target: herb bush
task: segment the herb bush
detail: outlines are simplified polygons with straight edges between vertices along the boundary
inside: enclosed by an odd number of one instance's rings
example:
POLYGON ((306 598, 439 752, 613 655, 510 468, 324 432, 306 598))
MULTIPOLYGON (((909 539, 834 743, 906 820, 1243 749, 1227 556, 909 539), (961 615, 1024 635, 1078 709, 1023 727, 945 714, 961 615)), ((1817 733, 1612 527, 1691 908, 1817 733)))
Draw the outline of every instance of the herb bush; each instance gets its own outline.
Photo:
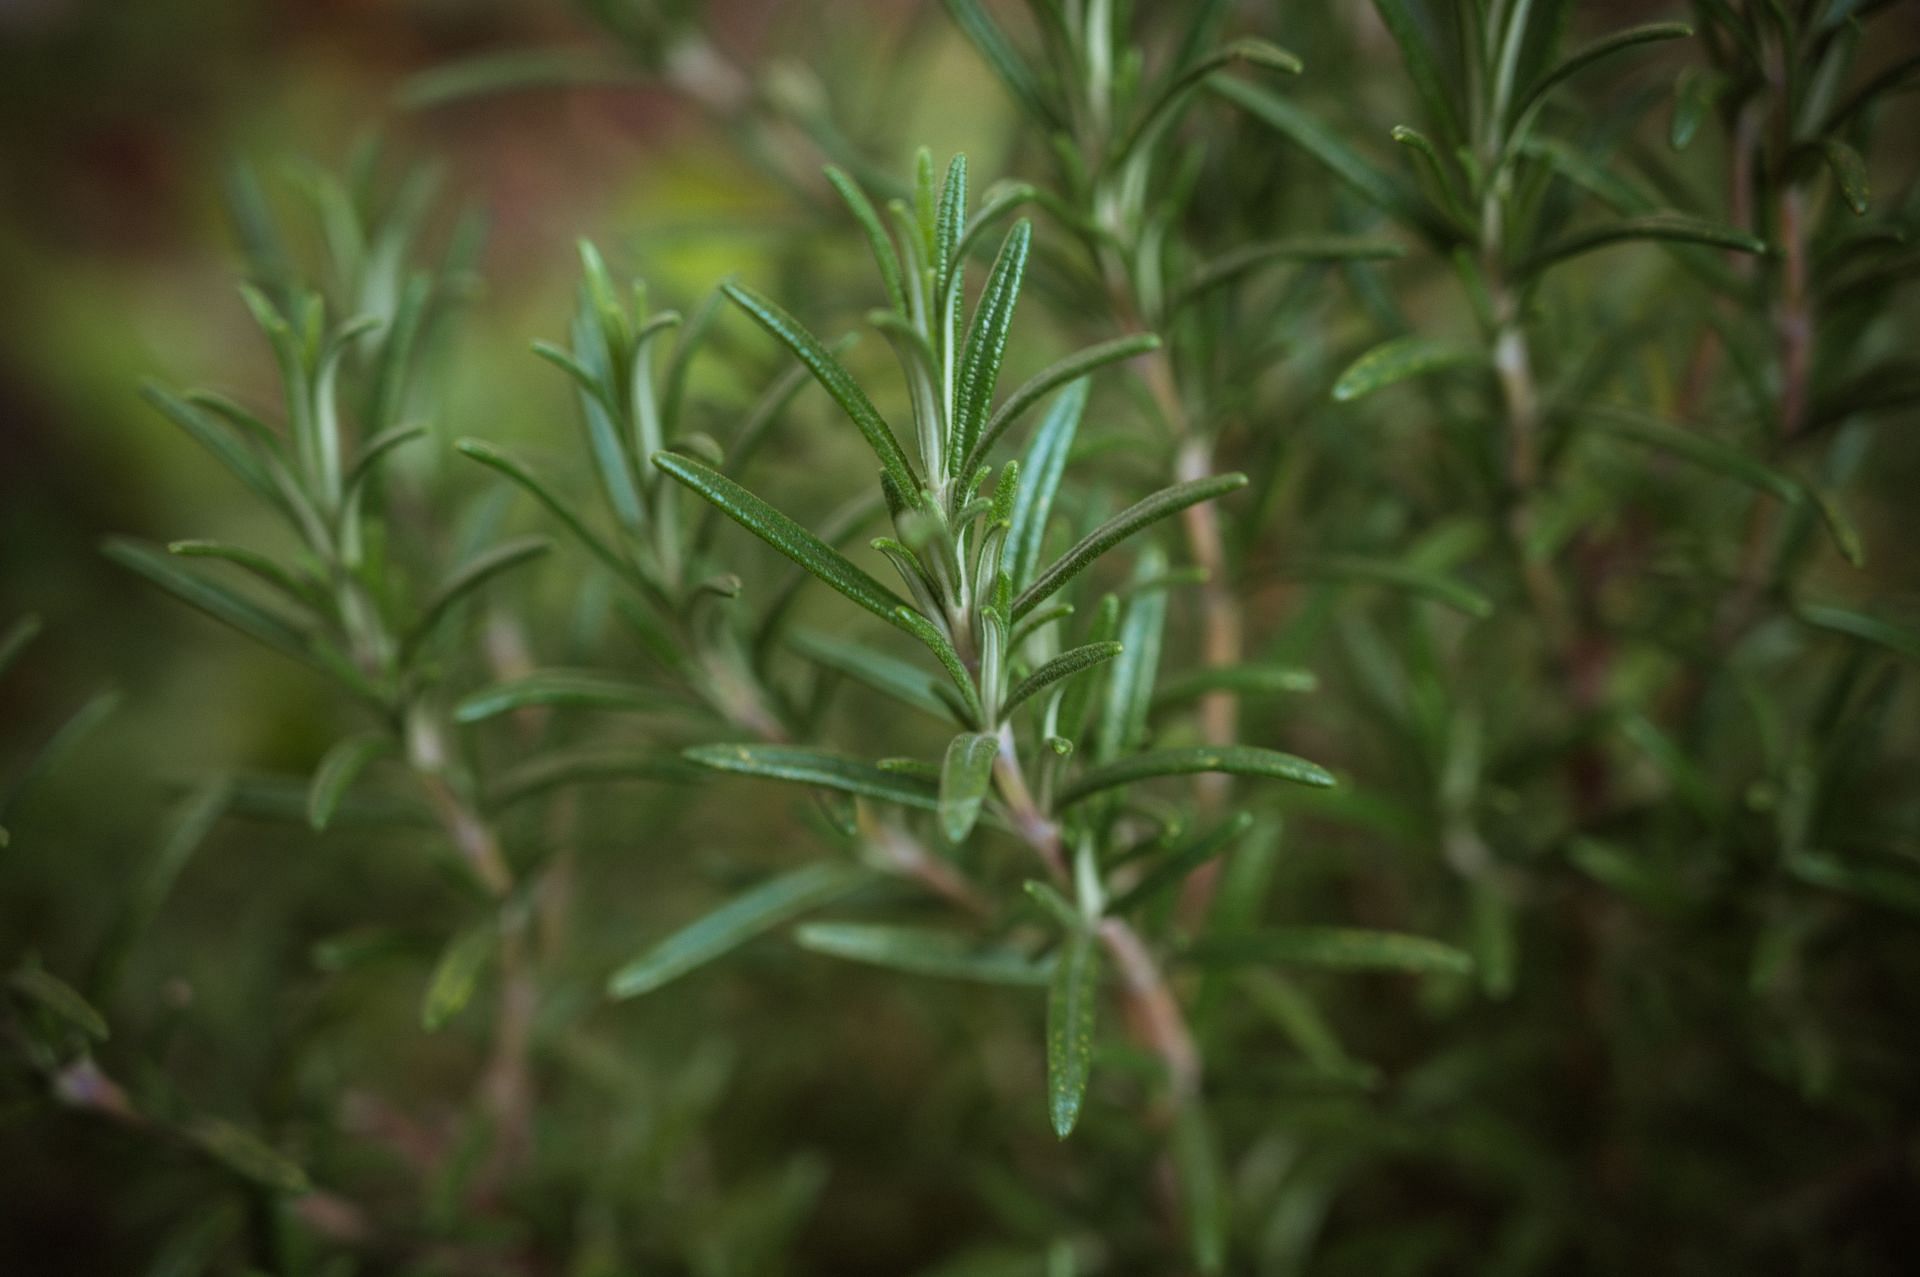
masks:
MULTIPOLYGON (((1909 515, 1917 372, 1912 347, 1914 13, 1874 0, 1699 1, 1682 23, 1542 0, 1396 0, 1283 8, 952 0, 908 33, 977 63, 1007 127, 939 160, 794 63, 744 64, 692 6, 585 3, 590 46, 513 47, 427 69, 401 89, 397 118, 448 117, 602 78, 662 87, 701 111, 805 227, 702 292, 647 286, 609 262, 681 277, 670 241, 605 252, 582 240, 573 311, 548 315, 548 416, 521 425, 490 409, 499 363, 467 353, 487 294, 482 220, 453 213, 425 169, 364 146, 340 171, 237 172, 226 188, 258 341, 221 357, 274 375, 272 394, 143 388, 149 406, 211 456, 252 509, 106 539, 115 609, 149 618, 138 580, 225 624, 184 631, 216 669, 254 643, 283 658, 264 678, 305 683, 278 740, 206 760, 130 729, 125 693, 24 697, 5 791, 9 984, 0 1025, 15 1271, 322 1274, 1906 1272, 1916 1178, 1920 829, 1909 515), (118 776, 140 810, 117 829, 81 809, 118 776)), ((61 634, 57 598, 0 641, 5 677, 28 680, 61 634)))

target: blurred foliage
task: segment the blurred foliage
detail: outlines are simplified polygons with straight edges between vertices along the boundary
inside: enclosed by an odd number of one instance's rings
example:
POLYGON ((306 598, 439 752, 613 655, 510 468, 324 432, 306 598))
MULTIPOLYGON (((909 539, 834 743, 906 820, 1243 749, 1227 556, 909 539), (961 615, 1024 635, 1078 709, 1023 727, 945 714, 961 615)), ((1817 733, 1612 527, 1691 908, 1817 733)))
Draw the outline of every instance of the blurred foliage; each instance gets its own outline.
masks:
POLYGON ((1888 0, 1122 2, 242 3, 37 1, 0 8, 0 250, 12 319, 0 363, 0 1273, 210 1274, 1908 1272, 1920 1154, 1920 719, 1915 324, 1920 11, 1888 0), (918 147, 970 155, 982 220, 951 223, 1006 298, 1001 402, 1040 387, 990 458, 1007 490, 967 486, 1000 357, 961 410, 913 362, 974 345, 910 297, 916 241, 963 279, 935 184, 908 181, 918 147), (1072 540, 1151 492, 1240 471, 1248 488, 1137 530, 1059 594, 1077 609, 1023 633, 941 565, 1007 563, 1002 607, 1072 540), (894 566, 961 676, 696 502, 719 505, 872 612, 894 566), (856 421, 867 395, 938 500, 878 491, 856 421), (1332 769, 1328 790, 1158 772, 1290 770, 1282 749, 1332 769), (987 784, 985 739, 1017 742, 1038 798, 987 784), (1051 540, 1005 477, 1060 482, 1051 540), (1012 686, 1067 648, 1082 652, 1013 717, 1012 686), (865 389, 823 394, 794 353, 865 389))

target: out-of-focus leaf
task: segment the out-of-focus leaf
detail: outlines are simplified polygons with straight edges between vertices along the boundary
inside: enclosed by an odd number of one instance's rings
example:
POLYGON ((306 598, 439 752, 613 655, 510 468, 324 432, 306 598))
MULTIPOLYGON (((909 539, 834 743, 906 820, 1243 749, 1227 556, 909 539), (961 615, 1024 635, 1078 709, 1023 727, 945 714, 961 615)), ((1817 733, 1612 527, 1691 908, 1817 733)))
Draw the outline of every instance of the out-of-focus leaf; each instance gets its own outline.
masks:
POLYGON ((423 110, 516 92, 637 82, 640 77, 634 68, 600 54, 571 49, 528 49, 461 59, 415 74, 403 82, 397 96, 398 105, 404 110, 423 110))
POLYGON ((1416 973, 1468 973, 1473 965, 1470 955, 1450 945, 1417 935, 1328 926, 1300 926, 1204 937, 1189 947, 1186 955, 1199 962, 1215 965, 1269 964, 1283 966, 1303 966, 1354 971, 1392 971, 1416 973))
POLYGON ((953 20, 1033 121, 1044 124, 1058 123, 1058 116, 1041 90, 1039 82, 995 21, 978 0, 945 0, 946 7, 953 20))
POLYGON ((590 746, 546 752, 510 767, 495 776, 487 794, 491 810, 503 810, 529 798, 560 788, 580 784, 637 781, 684 783, 697 774, 681 758, 643 747, 590 746))
POLYGON ((796 628, 789 633, 787 641, 796 650, 813 660, 876 691, 942 719, 950 718, 950 712, 932 691, 932 678, 922 669, 886 653, 827 633, 796 628))
POLYGON ((572 504, 561 500, 523 464, 481 440, 463 438, 454 445, 459 452, 503 474, 532 495, 569 530, 576 539, 619 576, 630 581, 636 578, 635 568, 581 521, 572 504))
POLYGON ((1484 355, 1479 351, 1438 339, 1409 335, 1388 340, 1367 351, 1346 368, 1335 381, 1332 397, 1340 403, 1355 400, 1407 378, 1453 368, 1476 365, 1484 362, 1484 355))
POLYGON ((1644 215, 1601 224, 1572 232, 1534 252, 1515 268, 1516 277, 1527 277, 1575 256, 1624 242, 1645 241, 1696 244, 1761 255, 1769 251, 1766 242, 1740 229, 1687 214, 1669 211, 1644 215))
POLYGON ((642 711, 672 704, 657 688, 588 670, 542 669, 485 687, 464 697, 455 707, 454 719, 463 723, 479 722, 521 709, 552 706, 614 710, 642 711))
POLYGON ((288 620, 218 583, 180 568, 164 552, 129 538, 109 538, 103 548, 108 558, 144 577, 182 601, 283 654, 310 665, 316 662, 305 636, 288 620))
POLYGON ((1284 574, 1292 579, 1334 581, 1383 585, 1434 599, 1479 620, 1493 615, 1494 603, 1482 593, 1446 575, 1403 562, 1355 555, 1320 555, 1292 560, 1284 567, 1284 574))
POLYGON ((1188 94, 1211 75, 1239 63, 1287 74, 1299 74, 1303 68, 1298 57, 1276 44, 1256 37, 1243 37, 1203 55, 1172 73, 1153 99, 1140 111, 1135 124, 1115 151, 1116 158, 1123 160, 1162 126, 1188 94))
POLYGON ((328 750, 316 768, 309 791, 307 807, 309 825, 321 832, 327 828, 343 797, 367 765, 393 750, 394 744, 390 733, 370 731, 343 738, 328 750))
POLYGON ((1203 1105, 1196 1100, 1180 1104, 1175 1112, 1172 1150, 1182 1193, 1188 1236, 1196 1270, 1207 1277, 1225 1271, 1228 1235, 1228 1203, 1219 1151, 1203 1105))
POLYGON ((1043 986, 1049 983, 1055 965, 1051 959, 1036 959, 1011 948, 989 944, 959 932, 904 925, 820 922, 802 924, 793 935, 802 948, 828 955, 898 970, 911 974, 1008 985, 1043 986))
MULTIPOLYGON (((1037 374, 1007 397, 981 430, 961 473, 969 473, 984 461, 986 453, 1005 431, 1026 412, 1054 390, 1080 380, 1101 367, 1157 350, 1162 343, 1155 334, 1144 333, 1128 335, 1089 347, 1054 363, 1037 374)), ((1077 426, 1079 411, 1078 403, 1069 412, 1057 401, 1054 413, 1068 412, 1077 426)), ((1031 461, 1022 461, 1022 468, 1031 478, 1035 473, 1031 461)))
POLYGON ((711 913, 671 935, 616 971, 608 981, 608 994, 615 998, 627 998, 651 992, 801 915, 846 896, 871 880, 871 873, 857 866, 832 861, 807 866, 766 880, 711 913))
POLYGON ((1149 902, 1182 883, 1194 870, 1224 851, 1251 827, 1254 819, 1250 813, 1240 812, 1206 833, 1167 853, 1128 891, 1110 903, 1108 913, 1122 914, 1149 902))
POLYGON ((204 1152, 245 1179, 278 1193, 296 1195, 309 1192, 312 1186, 305 1170, 275 1150, 254 1134, 225 1120, 203 1115, 188 1125, 183 1133, 204 1152))
POLYGON ((431 595, 402 642, 403 653, 416 650, 458 604, 498 576, 551 550, 553 544, 544 537, 528 537, 507 542, 487 550, 461 566, 431 595))
POLYGON ((1578 49, 1535 82, 1518 100, 1514 107, 1514 120, 1522 119, 1558 84, 1592 64, 1622 50, 1644 43, 1690 37, 1693 33, 1691 28, 1682 23, 1662 22, 1641 25, 1613 32, 1578 49))
POLYGON ((50 1012, 95 1041, 106 1041, 110 1035, 109 1027, 104 1017, 73 987, 36 964, 18 967, 8 975, 8 987, 18 996, 50 1012))
POLYGON ((1820 148, 1848 206, 1855 215, 1865 215, 1869 204, 1869 184, 1866 163, 1857 150, 1838 139, 1828 138, 1821 141, 1820 148))
POLYGON ((1095 935, 1084 929, 1076 929, 1067 936, 1053 975, 1048 999, 1047 1046, 1049 1111, 1052 1126, 1059 1139, 1068 1137, 1078 1120, 1090 1076, 1099 986, 1099 954, 1095 935))
POLYGON ((1391 240, 1358 236, 1329 235, 1292 237, 1248 244, 1212 259, 1193 273, 1166 308, 1171 315, 1214 288, 1220 287, 1262 267, 1275 263, 1364 261, 1396 259, 1405 254, 1404 246, 1391 240))
POLYGON ((947 748, 940 774, 938 808, 942 830, 949 842, 958 844, 970 834, 991 784, 993 763, 999 751, 998 737, 990 734, 970 732, 956 735, 947 748))
POLYGON ((1336 783, 1334 777, 1321 767, 1306 760, 1274 750, 1248 746, 1201 746, 1151 751, 1122 758, 1085 772, 1061 790, 1056 805, 1064 808, 1105 789, 1158 777, 1213 772, 1281 779, 1316 787, 1331 787, 1336 783))
POLYGON ((1866 613, 1834 605, 1815 603, 1800 603, 1795 610, 1802 620, 1810 625, 1878 645, 1913 660, 1920 661, 1920 630, 1892 623, 1866 613))
POLYGON ((436 1031, 453 1019, 468 1003, 476 989, 481 972, 492 958, 500 939, 498 926, 490 921, 459 933, 444 948, 431 974, 422 1004, 422 1025, 429 1032, 436 1031))
POLYGON ((1312 692, 1318 689, 1318 678, 1312 671, 1288 666, 1248 664, 1244 665, 1210 667, 1189 671, 1163 682, 1156 693, 1153 704, 1156 709, 1187 702, 1212 692, 1229 692, 1241 696, 1312 692))

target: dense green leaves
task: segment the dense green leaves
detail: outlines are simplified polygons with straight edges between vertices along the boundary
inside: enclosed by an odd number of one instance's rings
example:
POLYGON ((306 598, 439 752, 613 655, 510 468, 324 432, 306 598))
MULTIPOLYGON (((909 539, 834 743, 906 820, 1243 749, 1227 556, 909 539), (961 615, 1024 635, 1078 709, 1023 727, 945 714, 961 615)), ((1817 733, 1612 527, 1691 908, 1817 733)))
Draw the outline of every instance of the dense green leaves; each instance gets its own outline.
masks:
POLYGON ((764 881, 713 912, 669 936, 617 970, 608 981, 608 993, 617 999, 647 994, 805 913, 845 897, 869 881, 870 873, 855 866, 838 863, 821 863, 800 868, 764 881))

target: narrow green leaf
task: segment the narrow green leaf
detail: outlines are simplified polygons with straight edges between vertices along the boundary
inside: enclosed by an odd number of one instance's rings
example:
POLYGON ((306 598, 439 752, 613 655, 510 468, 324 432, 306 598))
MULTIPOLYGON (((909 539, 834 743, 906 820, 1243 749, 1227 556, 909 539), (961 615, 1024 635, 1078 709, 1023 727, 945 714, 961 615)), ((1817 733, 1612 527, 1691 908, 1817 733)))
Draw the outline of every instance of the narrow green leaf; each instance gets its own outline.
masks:
POLYGON ((1047 367, 1011 394, 982 429, 960 473, 969 473, 984 461, 986 454, 1003 433, 1023 414, 1057 388, 1079 380, 1098 368, 1158 349, 1162 343, 1155 334, 1143 333, 1121 337, 1086 348, 1047 367))
POLYGON ((474 723, 530 707, 543 706, 640 711, 674 704, 655 687, 586 670, 542 669, 483 688, 464 697, 453 710, 456 722, 474 723))
POLYGON ((36 964, 19 966, 8 976, 8 985, 15 994, 43 1008, 96 1041, 106 1041, 111 1033, 104 1017, 72 986, 36 964))
POLYGON ((947 636, 940 628, 912 608, 903 605, 895 610, 895 622, 921 640, 937 658, 949 676, 970 724, 979 725, 983 719, 983 707, 971 675, 947 636))
POLYGON ((683 784, 699 774, 680 757, 645 748, 611 746, 588 746, 539 754, 496 775, 488 791, 488 804, 491 810, 501 811, 529 798, 567 786, 583 784, 646 781, 683 784))
POLYGON ((1920 661, 1920 630, 1896 624, 1854 609, 1819 603, 1801 603, 1794 608, 1801 620, 1810 625, 1878 645, 1913 660, 1920 661))
POLYGON ((181 569, 163 552, 133 539, 115 537, 104 542, 103 551, 108 558, 142 576, 184 602, 273 649, 310 665, 317 663, 304 634, 279 615, 209 579, 181 569))
POLYGON ((873 764, 803 747, 766 744, 718 744, 692 747, 684 751, 684 757, 700 766, 720 771, 817 786, 929 810, 938 808, 938 787, 918 777, 887 771, 873 764))
POLYGON ((1178 1105, 1174 1120, 1172 1151, 1178 1172, 1190 1245, 1196 1269, 1203 1277, 1211 1277, 1224 1271, 1227 1249, 1228 1203, 1220 1154, 1203 1105, 1197 1099, 1178 1105))
POLYGON ((1333 776, 1318 765, 1279 751, 1248 746, 1199 746, 1148 751, 1090 769, 1062 789, 1055 804, 1061 809, 1106 789, 1156 777, 1212 772, 1275 778, 1316 787, 1331 787, 1336 783, 1333 776))
POLYGON ((596 85, 610 85, 641 81, 641 73, 632 65, 602 53, 570 49, 514 49, 508 52, 485 54, 449 62, 412 75, 403 81, 395 99, 402 110, 419 111, 516 92, 596 85))
POLYGON ((305 1171, 252 1133, 225 1120, 204 1115, 193 1120, 185 1129, 186 1136, 206 1154, 244 1178, 278 1193, 295 1196, 309 1192, 313 1188, 305 1171))
POLYGON ((943 719, 949 718, 948 710, 932 691, 932 678, 921 668, 870 647, 818 631, 796 629, 788 635, 788 643, 803 655, 876 691, 943 719))
POLYGON ((963 234, 967 204, 968 166, 964 152, 952 155, 942 186, 937 207, 933 260, 935 267, 935 297, 958 296, 957 282, 964 271, 964 262, 957 257, 960 240, 963 234))
POLYGON ((664 452, 654 455, 654 464, 719 508, 722 512, 800 566, 874 614, 914 633, 897 618, 905 601, 803 527, 717 471, 689 457, 664 452))
MULTIPOLYGON (((96 693, 60 725, 47 741, 5 785, 0 787, 0 821, 4 818, 15 800, 41 777, 54 772, 74 750, 118 709, 123 696, 118 690, 109 688, 96 693)), ((0 848, 6 845, 5 829, 0 826, 0 848)))
POLYGON ((1058 681, 1112 659, 1121 654, 1123 647, 1119 640, 1085 644, 1068 650, 1048 661, 1026 678, 1010 692, 1001 710, 1004 717, 1021 703, 1058 681))
POLYGON ((1020 619, 1117 544, 1150 525, 1200 502, 1211 500, 1245 486, 1248 480, 1244 474, 1234 473, 1187 481, 1151 495, 1110 519, 1084 537, 1057 560, 1014 600, 1013 619, 1020 619))
POLYGON ((316 831, 323 831, 328 827, 343 798, 359 775, 371 762, 393 751, 394 743, 389 733, 370 731, 345 737, 330 748, 322 758, 313 775, 307 799, 308 824, 316 831))
POLYGON ((1739 449, 1696 430, 1682 428, 1635 410, 1603 404, 1581 408, 1581 416, 1591 421, 1609 436, 1657 448, 1770 494, 1791 505, 1802 505, 1807 499, 1806 489, 1798 480, 1759 461, 1739 449))
POLYGON ((954 931, 903 925, 820 922, 803 924, 794 931, 794 939, 803 949, 917 975, 1028 987, 1048 985, 1053 972, 1054 961, 1034 958, 1005 946, 985 944, 975 937, 954 931))
POLYGON ((1297 559, 1281 568, 1282 575, 1290 579, 1348 582, 1383 585, 1428 597, 1473 617, 1483 619, 1493 614, 1494 603, 1482 593, 1446 575, 1403 562, 1355 555, 1322 555, 1297 559))
POLYGON ((1659 212, 1602 224, 1573 232, 1533 253, 1515 268, 1516 277, 1530 277, 1553 265, 1579 255, 1619 243, 1637 241, 1669 242, 1704 245, 1760 255, 1769 251, 1766 242, 1735 227, 1676 212, 1659 212))
POLYGON ((1211 290, 1226 285, 1258 269, 1276 263, 1363 261, 1402 258, 1406 249, 1394 241, 1360 236, 1325 235, 1292 237, 1251 243, 1218 256, 1197 269, 1165 307, 1170 316, 1211 290))
POLYGON ((503 543, 476 556, 456 570, 428 600, 403 640, 402 653, 411 652, 427 639, 457 605, 500 574, 550 551, 552 543, 543 537, 526 537, 503 543))
POLYGON ((437 1031, 454 1018, 469 1002, 477 987, 480 975, 494 954, 499 940, 499 928, 490 921, 457 934, 445 947, 430 976, 422 1005, 422 1025, 429 1032, 437 1031))
POLYGON ((110 1002, 134 946, 157 916, 186 864, 231 805, 234 786, 228 777, 218 776, 197 786, 170 812, 155 850, 139 867, 121 893, 120 909, 97 951, 88 984, 100 1000, 110 1002))
POLYGON ((903 316, 908 313, 908 298, 903 284, 899 256, 871 203, 855 181, 838 167, 830 165, 825 168, 825 176, 846 204, 865 234, 895 310, 903 316))
POLYGON ((953 435, 949 442, 949 466, 957 469, 971 453, 986 417, 998 379, 1030 246, 1031 224, 1024 219, 1014 225, 1001 246, 973 315, 960 361, 953 435))
POLYGON ((1068 933, 1049 990, 1047 1024, 1047 1064, 1050 1120, 1057 1137, 1065 1139, 1077 1124, 1090 1076, 1099 982, 1099 957, 1095 935, 1083 928, 1068 933))
POLYGON ((1272 42, 1255 37, 1243 37, 1198 58, 1174 72, 1138 115, 1134 125, 1115 151, 1115 163, 1123 161, 1170 120, 1187 95, 1214 73, 1243 62, 1256 67, 1285 74, 1299 74, 1304 67, 1297 56, 1272 42))
POLYGON ((1384 971, 1463 974, 1472 970, 1472 959, 1466 952, 1423 936, 1332 926, 1299 926, 1206 937, 1194 943, 1186 953, 1191 959, 1211 965, 1293 965, 1352 971, 1384 971))
POLYGON ((273 482, 266 468, 245 442, 208 417, 195 405, 173 395, 155 383, 142 384, 140 391, 142 397, 215 457, 261 498, 276 508, 286 508, 286 499, 273 482))
POLYGON ((1340 402, 1352 401, 1407 378, 1446 369, 1482 363, 1485 356, 1479 351, 1442 340, 1415 335, 1392 338, 1368 350, 1343 371, 1334 384, 1331 397, 1340 402))
POLYGON ((1863 215, 1867 212, 1869 201, 1868 171, 1864 160, 1857 150, 1844 142, 1834 138, 1825 138, 1820 143, 1820 147, 1848 206, 1855 215, 1863 215))
POLYGON ((1199 867, 1223 852, 1252 826, 1253 818, 1250 813, 1240 812, 1206 833, 1165 854, 1131 889, 1110 903, 1108 913, 1116 915, 1125 913, 1151 901, 1180 884, 1199 867))
POLYGON ((1079 930, 1084 924, 1084 920, 1074 907, 1058 889, 1043 881, 1028 879, 1023 884, 1023 891, 1059 922, 1069 933, 1079 930))
POLYGON ((1040 124, 1051 126, 1058 125, 1059 117, 1043 93, 1039 82, 995 21, 978 0, 945 0, 946 7, 952 19, 1028 115, 1040 124))
POLYGON ((945 753, 939 780, 938 810, 943 833, 949 842, 957 844, 965 840, 976 822, 981 806, 991 787, 993 763, 999 751, 999 739, 990 733, 961 733, 952 738, 945 753))
POLYGON ((888 474, 903 493, 916 493, 920 485, 891 431, 860 386, 827 347, 774 302, 745 286, 729 283, 722 286, 727 295, 796 356, 805 365, 861 431, 888 474))
POLYGON ((1067 384, 1037 428, 1020 463, 1023 480, 1015 494, 1003 556, 1003 567, 1015 589, 1024 588, 1037 570, 1052 506, 1071 450, 1089 390, 1089 379, 1082 377, 1067 384))
POLYGON ((1166 681, 1157 692, 1153 704, 1157 709, 1189 701, 1211 692, 1230 692, 1240 696, 1311 692, 1318 689, 1318 679, 1312 671, 1293 667, 1250 664, 1207 668, 1191 671, 1166 681))
POLYGON ((1522 120, 1556 86, 1588 66, 1617 52, 1644 43, 1691 37, 1693 30, 1683 23, 1662 22, 1641 25, 1610 33, 1577 50, 1543 76, 1519 98, 1514 108, 1513 120, 1522 120))
POLYGON ((1682 70, 1675 87, 1675 98, 1668 135, 1669 144, 1675 152, 1684 151, 1689 145, 1725 88, 1725 81, 1717 74, 1690 67, 1682 70))
POLYGON ((12 665, 19 655, 41 632, 44 624, 38 615, 30 614, 22 617, 9 627, 0 641, 0 673, 4 673, 12 665))
POLYGON ((573 504, 562 501, 522 463, 482 441, 468 438, 455 443, 456 451, 504 475, 530 494, 563 524, 574 537, 618 576, 630 582, 638 579, 635 568, 581 521, 573 504))
POLYGON ((1209 82, 1210 89, 1293 141, 1378 208, 1439 243, 1449 243, 1458 236, 1407 184, 1383 171, 1351 149, 1339 135, 1306 110, 1279 96, 1233 77, 1220 77, 1209 82))
POLYGON ((810 865, 767 879, 701 919, 677 931, 616 971, 607 982, 609 997, 623 999, 649 993, 805 913, 847 896, 872 879, 868 871, 849 864, 830 862, 810 865))
MULTIPOLYGON (((1148 736, 1148 714, 1161 656, 1169 599, 1164 591, 1133 592, 1126 600, 1118 634, 1123 650, 1109 672, 1093 747, 1093 761, 1102 764, 1142 745, 1148 736)), ((1133 586, 1166 574, 1166 559, 1159 547, 1149 545, 1138 558, 1132 577, 1133 586)))
POLYGON ((170 542, 167 546, 168 552, 178 557, 218 559, 234 564, 275 589, 301 609, 312 609, 322 602, 324 597, 313 583, 295 578, 292 574, 265 556, 251 550, 214 541, 193 539, 170 542))

